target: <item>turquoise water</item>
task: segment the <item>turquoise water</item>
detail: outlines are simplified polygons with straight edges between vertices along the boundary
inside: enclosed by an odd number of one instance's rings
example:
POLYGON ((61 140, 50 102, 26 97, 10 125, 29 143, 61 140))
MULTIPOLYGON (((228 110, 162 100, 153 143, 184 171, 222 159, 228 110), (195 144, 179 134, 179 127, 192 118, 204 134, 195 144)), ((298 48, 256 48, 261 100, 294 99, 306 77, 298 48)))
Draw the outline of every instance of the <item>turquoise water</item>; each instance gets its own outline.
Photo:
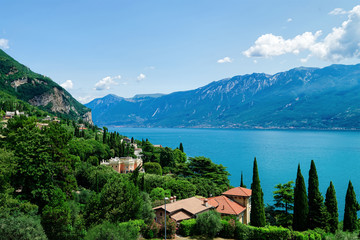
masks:
POLYGON ((139 140, 148 138, 154 144, 159 144, 173 148, 179 147, 179 142, 183 142, 184 150, 188 156, 205 156, 211 158, 215 163, 224 165, 231 174, 230 181, 233 186, 238 186, 240 182, 241 171, 243 171, 245 184, 250 187, 252 176, 253 158, 257 158, 261 184, 264 194, 264 203, 273 204, 273 196, 274 186, 279 183, 284 183, 296 179, 297 164, 300 163, 303 175, 307 184, 310 161, 314 159, 319 177, 319 187, 324 197, 329 183, 333 181, 337 196, 339 211, 339 219, 343 218, 345 199, 348 181, 352 181, 359 200, 360 200, 360 183, 358 179, 360 168, 360 132, 336 131, 306 131, 284 130, 237 130, 203 129, 174 129, 152 128, 109 128, 110 130, 139 140))

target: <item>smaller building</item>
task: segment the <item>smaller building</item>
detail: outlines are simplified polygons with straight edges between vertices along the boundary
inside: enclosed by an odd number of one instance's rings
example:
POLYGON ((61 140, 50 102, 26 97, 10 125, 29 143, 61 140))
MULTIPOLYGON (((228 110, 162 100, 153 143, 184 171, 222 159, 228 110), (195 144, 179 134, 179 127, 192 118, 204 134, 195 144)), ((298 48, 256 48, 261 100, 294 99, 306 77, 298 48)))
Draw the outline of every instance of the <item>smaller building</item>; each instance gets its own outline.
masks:
MULTIPOLYGON (((187 219, 194 218, 199 214, 210 210, 215 208, 209 204, 207 199, 201 199, 194 197, 189 198, 177 201, 176 202, 176 196, 171 198, 170 203, 166 204, 166 215, 178 223, 182 221, 187 219)), ((155 212, 156 216, 156 222, 160 223, 164 219, 165 215, 165 204, 157 207, 153 208, 155 212)))
POLYGON ((126 137, 122 139, 121 140, 121 144, 123 142, 127 143, 131 143, 131 139, 130 139, 126 137))
POLYGON ((246 208, 243 214, 241 219, 239 219, 242 223, 247 224, 251 223, 250 222, 251 201, 252 190, 250 189, 240 187, 236 187, 231 189, 221 194, 225 196, 233 201, 246 208))
POLYGON ((246 211, 246 207, 242 206, 238 203, 223 195, 220 196, 212 197, 207 200, 209 200, 209 204, 216 208, 216 211, 220 213, 223 216, 231 215, 236 216, 237 220, 244 224, 247 224, 246 220, 244 216, 246 211))
POLYGON ((104 160, 100 163, 103 165, 108 165, 112 167, 113 169, 119 173, 126 173, 133 172, 138 166, 142 165, 142 160, 141 158, 137 158, 135 159, 131 157, 117 157, 113 158, 109 159, 111 160, 105 161, 104 160))

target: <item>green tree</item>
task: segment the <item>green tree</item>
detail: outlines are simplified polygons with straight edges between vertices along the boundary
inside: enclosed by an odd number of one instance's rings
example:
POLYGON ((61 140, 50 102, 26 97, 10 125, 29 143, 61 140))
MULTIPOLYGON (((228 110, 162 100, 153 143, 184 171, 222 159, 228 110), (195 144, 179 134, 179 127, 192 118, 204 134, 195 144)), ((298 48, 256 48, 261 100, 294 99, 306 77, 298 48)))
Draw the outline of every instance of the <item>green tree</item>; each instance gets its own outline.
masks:
POLYGON ((100 201, 103 207, 104 219, 113 222, 122 222, 138 218, 140 215, 140 207, 142 203, 142 200, 137 187, 131 181, 127 181, 117 177, 114 177, 105 185, 101 192, 101 199, 100 201))
POLYGON ((180 142, 179 150, 182 152, 184 152, 183 144, 181 143, 180 142))
POLYGON ((265 225, 265 215, 263 197, 263 193, 261 188, 258 170, 256 158, 254 158, 253 175, 253 180, 251 185, 252 193, 252 208, 250 214, 250 222, 252 226, 260 227, 264 227, 265 225))
POLYGON ((328 223, 330 230, 333 233, 335 233, 338 228, 338 208, 337 203, 336 194, 332 181, 330 181, 330 185, 327 190, 326 195, 325 201, 325 205, 327 209, 328 215, 329 216, 328 223))
POLYGON ((290 181, 284 184, 277 184, 275 187, 277 190, 273 192, 274 196, 275 206, 278 210, 276 211, 280 214, 278 214, 278 224, 282 226, 288 226, 292 224, 292 216, 293 215, 288 212, 293 210, 294 200, 294 196, 293 181, 290 181))
POLYGON ((220 214, 218 212, 211 210, 213 211, 208 211, 200 214, 197 216, 195 228, 196 228, 197 233, 207 236, 211 238, 215 237, 217 233, 221 230, 222 227, 220 214))
POLYGON ((0 239, 5 240, 27 240, 31 239, 42 240, 46 240, 47 238, 44 231, 39 219, 37 217, 21 214, 17 216, 0 217, 0 239))
POLYGON ((171 191, 167 189, 167 190, 162 189, 164 188, 158 187, 153 189, 152 190, 150 194, 150 198, 154 201, 155 200, 164 200, 165 197, 170 197, 171 195, 171 191))
POLYGON ((318 177, 315 164, 313 160, 312 159, 309 172, 308 193, 309 212, 308 215, 308 227, 309 229, 320 228, 325 228, 327 224, 326 218, 326 214, 327 215, 323 197, 320 192, 319 190, 319 186, 318 177))
POLYGON ((356 230, 357 228, 357 213, 360 209, 360 207, 356 199, 356 195, 352 184, 350 180, 349 182, 346 195, 345 203, 345 207, 343 225, 343 231, 347 231, 352 232, 356 230))
POLYGON ((246 188, 246 186, 243 181, 243 172, 241 172, 241 178, 240 187, 246 188))
POLYGON ((302 175, 300 167, 300 163, 298 166, 297 175, 294 191, 294 204, 293 225, 293 229, 297 231, 305 231, 307 228, 308 203, 307 197, 306 188, 303 176, 302 175))
POLYGON ((144 169, 146 173, 151 174, 162 175, 162 168, 160 164, 155 162, 147 162, 145 163, 144 164, 144 169))
POLYGON ((105 222, 103 223, 95 226, 90 229, 89 230, 85 238, 85 240, 125 240, 123 239, 130 240, 134 240, 138 239, 139 232, 138 232, 136 228, 132 227, 129 227, 125 225, 118 225, 113 223, 105 222))

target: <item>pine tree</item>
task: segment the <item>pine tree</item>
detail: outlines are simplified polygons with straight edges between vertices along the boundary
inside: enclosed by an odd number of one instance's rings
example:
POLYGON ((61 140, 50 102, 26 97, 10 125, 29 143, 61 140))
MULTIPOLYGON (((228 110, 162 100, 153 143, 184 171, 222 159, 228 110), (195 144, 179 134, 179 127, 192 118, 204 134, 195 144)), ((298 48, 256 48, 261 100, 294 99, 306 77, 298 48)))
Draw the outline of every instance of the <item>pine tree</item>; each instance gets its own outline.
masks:
POLYGON ((360 207, 356 199, 356 196, 351 181, 349 181, 345 202, 345 208, 343 224, 343 231, 348 231, 352 232, 357 229, 357 211, 360 210, 360 207))
POLYGON ((246 188, 246 185, 244 185, 243 180, 243 172, 241 172, 241 180, 240 187, 246 188))
POLYGON ((252 226, 260 227, 264 227, 265 225, 265 215, 263 197, 263 193, 261 188, 260 183, 256 158, 254 158, 253 175, 253 181, 251 185, 252 193, 252 208, 250 214, 250 222, 252 226))
POLYGON ((294 204, 293 225, 293 229, 297 231, 305 231, 307 228, 307 220, 308 210, 309 210, 307 197, 306 188, 303 176, 302 175, 300 167, 300 163, 298 166, 297 175, 294 191, 294 204))
POLYGON ((183 145, 184 144, 180 143, 179 150, 182 152, 184 152, 183 145))
POLYGON ((309 172, 308 193, 309 212, 308 215, 308 227, 309 229, 320 228, 325 228, 326 226, 326 217, 327 213, 325 208, 323 196, 321 194, 319 190, 319 185, 317 172, 314 161, 312 159, 309 172))
POLYGON ((334 233, 338 228, 338 208, 337 203, 336 194, 332 181, 330 181, 330 185, 327 190, 326 194, 325 205, 326 206, 329 218, 328 220, 328 224, 331 232, 334 233))

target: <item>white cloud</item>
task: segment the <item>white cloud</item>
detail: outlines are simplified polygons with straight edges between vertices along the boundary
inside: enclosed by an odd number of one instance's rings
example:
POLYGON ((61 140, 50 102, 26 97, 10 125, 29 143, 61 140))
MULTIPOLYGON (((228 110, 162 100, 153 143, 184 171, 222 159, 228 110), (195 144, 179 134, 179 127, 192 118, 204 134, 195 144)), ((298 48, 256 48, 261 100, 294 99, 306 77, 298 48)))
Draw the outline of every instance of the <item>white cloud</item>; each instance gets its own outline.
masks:
POLYGON ((218 60, 217 63, 231 63, 233 60, 229 57, 225 57, 223 58, 218 60))
POLYGON ((282 36, 278 36, 271 34, 265 34, 260 37, 255 41, 255 45, 251 47, 247 50, 242 53, 248 57, 266 57, 277 56, 282 55, 288 53, 299 54, 299 52, 310 47, 315 44, 315 41, 321 33, 321 31, 319 31, 314 34, 310 32, 306 32, 301 35, 299 35, 292 39, 285 40, 282 36))
POLYGON ((114 80, 118 79, 121 79, 121 77, 120 75, 112 77, 108 76, 104 78, 95 84, 95 90, 100 90, 98 91, 104 90, 108 90, 113 85, 118 85, 118 83, 114 80))
POLYGON ((59 85, 67 90, 69 90, 73 88, 73 84, 72 80, 67 80, 63 83, 59 85))
POLYGON ((6 39, 0 39, 0 48, 5 49, 9 49, 9 41, 6 39))
POLYGON ((341 15, 349 13, 348 12, 341 8, 336 8, 330 12, 328 13, 331 15, 341 15))
POLYGON ((137 78, 138 83, 139 82, 145 79, 146 78, 146 74, 145 76, 142 72, 137 78))
POLYGON ((292 18, 288 18, 287 21, 288 22, 292 22, 294 20, 292 18))
POLYGON ((304 51, 308 52, 308 57, 301 61, 306 61, 311 57, 317 57, 323 60, 336 62, 346 58, 360 58, 360 4, 348 12, 348 19, 342 23, 340 27, 334 27, 330 33, 320 40, 318 39, 322 31, 318 31, 314 34, 310 32, 306 32, 291 39, 286 40, 281 36, 276 36, 272 34, 267 34, 263 35, 256 40, 254 45, 242 53, 248 57, 268 57, 277 56, 289 53, 298 54, 304 51))

